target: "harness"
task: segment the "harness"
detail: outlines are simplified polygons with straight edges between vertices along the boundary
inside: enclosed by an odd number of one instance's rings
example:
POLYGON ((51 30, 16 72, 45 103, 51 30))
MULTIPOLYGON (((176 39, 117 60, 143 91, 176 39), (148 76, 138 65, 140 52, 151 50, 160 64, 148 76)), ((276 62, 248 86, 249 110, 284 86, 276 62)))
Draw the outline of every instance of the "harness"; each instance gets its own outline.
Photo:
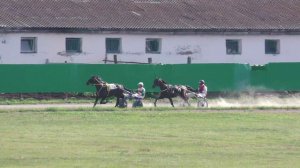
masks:
POLYGON ((160 91, 160 93, 162 93, 168 91, 172 92, 172 89, 175 89, 175 87, 166 86, 166 89, 160 91))
POLYGON ((103 84, 101 81, 96 78, 95 79, 97 83, 98 81, 98 84, 93 84, 96 86, 102 86, 98 92, 98 94, 101 92, 104 87, 106 87, 107 91, 107 93, 106 97, 109 95, 110 89, 105 81, 103 84))
POLYGON ((108 93, 110 90, 110 89, 109 85, 105 82, 103 85, 105 87, 106 87, 108 93))
MULTIPOLYGON (((160 94, 164 92, 169 91, 173 94, 178 91, 181 92, 183 88, 184 89, 187 89, 177 85, 175 85, 174 86, 167 84, 162 81, 158 81, 166 87, 166 88, 160 91, 160 94)), ((158 85, 159 87, 159 84, 158 85)))
POLYGON ((170 88, 166 88, 166 89, 159 91, 162 92, 166 91, 170 88))

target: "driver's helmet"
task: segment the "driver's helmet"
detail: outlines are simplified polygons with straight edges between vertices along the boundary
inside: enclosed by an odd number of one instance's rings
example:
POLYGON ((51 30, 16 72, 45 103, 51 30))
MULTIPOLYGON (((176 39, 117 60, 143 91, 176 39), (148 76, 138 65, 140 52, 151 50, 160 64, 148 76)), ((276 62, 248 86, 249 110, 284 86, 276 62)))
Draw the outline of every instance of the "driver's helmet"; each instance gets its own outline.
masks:
POLYGON ((138 85, 141 85, 143 87, 144 86, 143 82, 139 82, 138 85))
POLYGON ((205 84, 205 81, 204 80, 200 80, 199 83, 200 84, 205 84))

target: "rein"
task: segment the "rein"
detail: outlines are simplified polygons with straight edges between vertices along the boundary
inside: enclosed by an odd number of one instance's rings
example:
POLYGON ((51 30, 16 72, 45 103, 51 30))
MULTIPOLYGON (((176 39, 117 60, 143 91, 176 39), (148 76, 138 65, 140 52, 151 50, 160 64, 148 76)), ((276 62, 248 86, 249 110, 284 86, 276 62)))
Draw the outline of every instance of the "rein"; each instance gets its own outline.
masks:
POLYGON ((167 91, 168 91, 169 88, 168 85, 167 85, 161 81, 159 79, 159 85, 158 86, 160 87, 165 86, 167 88, 160 91, 161 93, 167 91))
POLYGON ((97 82, 99 83, 94 85, 101 85, 101 81, 97 78, 95 78, 96 82, 97 82))
POLYGON ((160 92, 164 92, 168 90, 170 88, 166 88, 166 89, 160 91, 160 92))
POLYGON ((99 94, 106 85, 107 92, 107 95, 105 96, 108 96, 110 91, 109 87, 104 83, 101 82, 98 78, 94 78, 97 83, 98 84, 94 84, 94 86, 102 86, 99 90, 98 92, 99 94))

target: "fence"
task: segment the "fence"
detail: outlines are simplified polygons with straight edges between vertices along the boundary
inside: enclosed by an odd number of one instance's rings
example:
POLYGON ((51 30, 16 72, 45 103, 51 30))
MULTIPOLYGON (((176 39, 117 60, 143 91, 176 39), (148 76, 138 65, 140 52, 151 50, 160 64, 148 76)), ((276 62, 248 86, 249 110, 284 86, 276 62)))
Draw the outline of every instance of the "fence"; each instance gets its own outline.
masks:
POLYGON ((199 80, 202 79, 206 80, 210 91, 240 91, 252 88, 263 90, 269 90, 280 91, 285 90, 296 91, 300 91, 300 79, 298 78, 300 70, 300 63, 275 63, 264 66, 252 67, 247 64, 190 64, 168 65, 157 65, 149 64, 145 65, 129 64, 56 64, 31 65, 0 65, 0 73, 1 77, 0 84, 0 93, 15 93, 60 92, 94 92, 94 87, 85 84, 89 77, 93 75, 100 75, 105 81, 123 84, 127 87, 132 89, 136 88, 138 82, 143 81, 148 92, 158 91, 157 88, 153 90, 152 85, 154 78, 159 77, 172 84, 185 84, 196 88, 199 80))

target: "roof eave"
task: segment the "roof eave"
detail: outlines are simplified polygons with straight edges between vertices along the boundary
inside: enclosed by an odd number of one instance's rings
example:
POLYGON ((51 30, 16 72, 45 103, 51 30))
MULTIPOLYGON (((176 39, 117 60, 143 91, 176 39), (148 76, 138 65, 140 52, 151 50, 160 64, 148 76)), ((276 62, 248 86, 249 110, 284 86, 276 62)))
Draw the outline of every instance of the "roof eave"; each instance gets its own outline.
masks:
POLYGON ((263 29, 241 28, 196 28, 192 29, 180 28, 75 28, 66 28, 52 27, 48 28, 40 27, 0 27, 0 33, 93 33, 114 34, 118 34, 122 33, 131 34, 143 34, 147 33, 168 34, 211 34, 240 35, 254 35, 258 34, 271 35, 300 35, 300 29, 263 29))

